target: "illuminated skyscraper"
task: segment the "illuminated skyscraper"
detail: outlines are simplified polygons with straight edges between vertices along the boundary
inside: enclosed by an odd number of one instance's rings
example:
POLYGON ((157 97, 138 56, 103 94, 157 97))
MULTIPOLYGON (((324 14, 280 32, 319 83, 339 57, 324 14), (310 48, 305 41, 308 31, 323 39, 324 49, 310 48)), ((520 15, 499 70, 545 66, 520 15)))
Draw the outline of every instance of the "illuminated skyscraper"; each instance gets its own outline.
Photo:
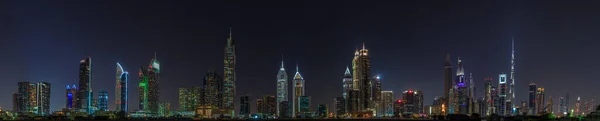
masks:
POLYGON ((76 99, 77 89, 75 85, 70 86, 68 85, 67 84, 66 91, 66 100, 65 98, 66 103, 66 107, 65 108, 69 109, 73 109, 77 104, 76 105, 77 100, 76 99))
POLYGON ((286 72, 284 68, 284 64, 282 59, 281 66, 277 75, 277 114, 280 114, 280 107, 279 109, 281 103, 280 102, 289 100, 288 99, 288 92, 287 94, 288 88, 288 77, 286 72))
POLYGON ((536 109, 535 113, 532 115, 535 115, 543 112, 545 109, 544 110, 545 104, 544 105, 545 101, 545 93, 544 88, 539 87, 538 89, 537 87, 536 96, 536 100, 535 98, 536 105, 535 109, 536 109))
POLYGON ((334 104, 335 108, 334 108, 335 110, 334 115, 337 116, 344 116, 342 115, 346 114, 346 101, 344 97, 337 97, 335 98, 334 99, 334 104))
POLYGON ((499 103, 500 105, 498 107, 498 115, 505 116, 503 115, 508 115, 510 111, 507 112, 506 98, 508 90, 507 79, 507 75, 505 74, 500 74, 499 77, 499 93, 499 103))
POLYGON ((292 118, 291 110, 291 106, 292 106, 290 101, 282 101, 281 103, 280 101, 278 105, 280 106, 278 110, 280 111, 278 115, 278 118, 292 118))
POLYGON ((202 88, 200 87, 194 87, 192 88, 179 88, 179 111, 192 111, 196 110, 196 107, 202 105, 202 88))
POLYGON ((300 113, 300 104, 298 101, 300 96, 305 96, 305 81, 299 72, 298 66, 296 66, 296 72, 293 79, 293 83, 294 89, 292 90, 293 92, 293 108, 292 114, 296 115, 296 114, 300 113))
POLYGON ((49 82, 37 82, 37 102, 37 114, 40 115, 49 115, 50 113, 50 102, 51 86, 49 82))
POLYGON ((450 104, 449 101, 450 91, 454 86, 452 79, 453 76, 452 69, 451 61, 449 53, 448 53, 446 57, 446 59, 444 63, 444 93, 443 100, 444 98, 443 104, 447 105, 450 104))
POLYGON ((98 110, 103 111, 108 111, 108 93, 105 91, 100 91, 98 94, 99 98, 98 96, 98 110))
POLYGON ((171 110, 170 103, 162 102, 163 103, 159 103, 158 114, 159 117, 169 117, 171 112, 169 111, 171 110))
POLYGON ((528 114, 532 115, 536 115, 537 114, 537 110, 536 108, 537 106, 536 101, 537 103, 536 99, 537 85, 534 83, 530 83, 529 88, 529 103, 528 108, 529 106, 529 110, 528 114))
POLYGON ((581 110, 580 109, 581 105, 580 101, 580 97, 577 97, 577 101, 575 105, 574 112, 573 116, 574 115, 577 116, 581 115, 581 110))
POLYGON ((319 104, 317 107, 316 116, 320 118, 326 118, 328 114, 328 109, 326 104, 319 104))
POLYGON ((485 113, 481 115, 486 116, 491 115, 493 111, 492 111, 494 108, 492 96, 493 95, 492 92, 493 87, 492 82, 492 78, 487 78, 483 79, 485 80, 484 98, 485 104, 485 113))
POLYGON ((469 95, 468 93, 469 97, 469 114, 476 113, 477 113, 477 107, 474 106, 477 106, 476 100, 477 102, 477 100, 475 96, 476 96, 475 92, 476 92, 475 84, 473 80, 472 73, 470 73, 469 78, 469 95))
POLYGON ((265 113, 265 104, 262 98, 260 96, 256 101, 257 112, 258 114, 262 114, 265 113))
POLYGON ((353 89, 358 90, 359 92, 358 104, 357 109, 352 111, 365 111, 370 108, 372 96, 371 94, 372 86, 370 72, 370 58, 368 54, 368 50, 365 47, 364 42, 363 44, 363 48, 360 50, 356 50, 355 52, 355 56, 353 59, 353 89))
POLYGON ((148 110, 153 113, 158 113, 158 108, 160 103, 159 100, 160 95, 159 90, 159 84, 158 86, 160 79, 159 75, 160 73, 160 63, 157 61, 156 54, 155 57, 152 59, 148 68, 148 110))
POLYGON ((374 78, 373 76, 374 83, 375 83, 372 90, 373 90, 372 93, 373 96, 372 101, 373 107, 375 110, 377 118, 378 117, 380 117, 384 115, 383 112, 384 112, 382 106, 382 99, 381 92, 382 94, 381 83, 381 78, 379 76, 375 76, 374 78))
POLYGON ((265 108, 264 109, 263 114, 269 116, 275 116, 277 112, 276 111, 276 107, 277 109, 276 104, 277 106, 276 97, 274 96, 268 95, 264 95, 266 96, 263 96, 263 100, 265 104, 264 103, 265 108))
MULTIPOLYGON (((511 58, 511 64, 510 81, 511 81, 510 84, 509 94, 509 98, 507 100, 508 102, 512 102, 515 101, 515 88, 515 61, 514 41, 514 37, 512 37, 512 42, 511 51, 512 49, 511 58)), ((515 108, 514 103, 510 103, 512 104, 514 104, 510 106, 515 108)))
POLYGON ((469 114, 470 109, 469 106, 470 103, 469 98, 469 89, 467 86, 466 79, 464 74, 464 70, 462 60, 461 61, 459 57, 458 60, 458 64, 456 76, 456 89, 454 92, 456 97, 454 99, 456 103, 454 104, 456 108, 454 112, 458 112, 460 114, 469 114))
POLYGON ((416 91, 410 90, 406 90, 408 91, 404 91, 402 96, 403 96, 402 100, 403 106, 403 114, 419 114, 423 113, 423 95, 421 91, 415 90, 416 91))
POLYGON ((80 61, 79 74, 79 88, 77 96, 77 101, 78 107, 77 105, 76 109, 80 109, 88 113, 88 114, 92 114, 91 105, 92 98, 91 93, 92 93, 91 89, 92 85, 92 74, 91 59, 92 58, 88 57, 80 61))
POLYGON ((50 93, 51 95, 50 88, 50 83, 46 82, 39 82, 35 83, 31 82, 19 82, 18 85, 17 103, 17 107, 19 108, 17 112, 28 112, 33 113, 39 115, 49 115, 50 113, 50 93))
POLYGON ((235 87, 236 77, 236 73, 235 69, 236 61, 235 44, 232 38, 231 28, 230 27, 229 38, 227 39, 227 43, 224 49, 224 74, 223 79, 224 77, 223 88, 223 98, 222 102, 223 106, 218 108, 225 109, 234 109, 234 99, 236 91, 236 85, 235 87))
POLYGON ((116 82, 115 101, 116 111, 121 111, 128 112, 128 79, 129 75, 127 71, 126 72, 118 62, 117 64, 116 78, 116 82))
POLYGON ((149 91, 149 78, 147 70, 140 66, 138 75, 139 77, 139 110, 142 111, 148 111, 149 91))
POLYGON ((343 98, 347 100, 348 100, 348 93, 353 89, 352 86, 353 81, 352 80, 352 75, 348 67, 347 66, 345 73, 344 72, 343 83, 343 98))
POLYGON ((299 113, 301 117, 305 117, 305 116, 310 114, 310 107, 311 103, 310 100, 311 102, 310 96, 300 96, 299 98, 298 96, 299 108, 299 113))
POLYGON ((546 110, 544 110, 548 113, 553 113, 553 103, 552 96, 549 96, 547 103, 545 107, 546 110))
POLYGON ((210 68, 203 80, 204 88, 204 105, 210 105, 215 106, 220 108, 218 109, 225 109, 224 105, 223 104, 224 100, 223 95, 224 92, 223 87, 224 81, 223 83, 223 78, 214 71, 214 69, 210 68))
POLYGON ((558 111, 557 115, 562 117, 565 113, 566 115, 567 110, 566 109, 565 101, 564 97, 561 96, 559 99, 559 104, 558 111))

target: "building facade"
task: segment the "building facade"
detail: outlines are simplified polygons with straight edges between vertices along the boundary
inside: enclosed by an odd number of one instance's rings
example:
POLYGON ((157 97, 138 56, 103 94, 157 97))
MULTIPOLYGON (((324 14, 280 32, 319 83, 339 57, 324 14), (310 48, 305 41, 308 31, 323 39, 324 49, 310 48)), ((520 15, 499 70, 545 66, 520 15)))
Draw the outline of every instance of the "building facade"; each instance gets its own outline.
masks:
POLYGON ((213 70, 215 69, 210 68, 207 73, 203 80, 204 88, 204 105, 210 105, 218 107, 220 109, 225 109, 223 102, 224 102, 224 91, 225 91, 223 87, 224 86, 224 82, 222 77, 213 70))
POLYGON ((98 110, 103 111, 108 111, 108 93, 105 91, 100 91, 98 94, 98 110))
POLYGON ((66 104, 65 108, 68 109, 73 109, 78 105, 76 104, 77 100, 76 95, 78 91, 75 85, 70 86, 68 85, 67 84, 66 91, 65 99, 66 103, 64 104, 66 104))
POLYGON ((236 72, 235 67, 236 63, 236 59, 235 44, 233 39, 232 38, 231 28, 230 27, 229 37, 228 37, 226 46, 224 48, 224 74, 223 79, 224 77, 223 88, 223 97, 221 109, 234 109, 234 99, 236 91, 236 85, 235 87, 236 77, 236 72))
POLYGON ((352 79, 352 75, 348 67, 347 66, 345 73, 344 72, 343 83, 343 98, 347 100, 348 98, 348 93, 352 90, 352 86, 353 82, 352 79))
POLYGON ((282 59, 281 66, 277 75, 277 114, 280 114, 280 105, 282 101, 288 101, 288 92, 287 94, 288 88, 288 77, 286 72, 284 66, 283 60, 282 59))
POLYGON ((250 109, 250 103, 251 95, 247 94, 240 96, 240 106, 239 117, 244 118, 248 118, 250 115, 251 114, 250 109))
POLYGON ((393 104, 395 100, 395 98, 393 94, 393 91, 381 91, 382 99, 381 101, 382 117, 390 117, 394 116, 394 110, 393 104))
POLYGON ((498 115, 502 116, 507 115, 509 114, 510 110, 506 111, 507 107, 506 103, 508 101, 506 100, 508 92, 507 75, 505 74, 500 74, 499 77, 499 83, 498 88, 499 92, 499 102, 500 104, 498 108, 498 115))
POLYGON ((126 72, 118 62, 117 64, 116 79, 115 103, 116 109, 114 110, 119 111, 128 112, 128 79, 129 75, 127 71, 126 72))
POLYGON ((158 109, 160 104, 161 103, 159 99, 160 97, 160 92, 159 88, 160 76, 159 77, 160 71, 160 63, 158 62, 156 57, 154 57, 151 61, 149 66, 148 69, 148 111, 152 113, 158 113, 158 109))
POLYGON ((305 96, 305 81, 299 72, 298 66, 296 66, 296 72, 293 79, 293 86, 294 86, 292 90, 293 92, 293 101, 292 114, 296 115, 299 114, 300 110, 300 106, 299 97, 305 96))
POLYGON ((79 85, 78 94, 76 94, 77 98, 77 105, 76 109, 78 109, 89 114, 92 114, 91 103, 93 102, 91 102, 93 98, 91 92, 92 94, 92 88, 91 90, 92 84, 92 72, 91 59, 90 57, 86 57, 86 58, 80 61, 79 74, 79 85))
POLYGON ((529 86, 529 96, 528 107, 529 109, 528 114, 532 115, 536 115, 537 113, 537 108, 536 110, 537 105, 536 104, 536 99, 537 85, 535 83, 531 83, 529 86))
POLYGON ((344 97, 337 97, 335 98, 334 99, 334 104, 335 108, 334 108, 335 110, 334 115, 340 117, 346 114, 346 101, 344 97))
POLYGON ((542 113, 544 113, 542 112, 546 110, 544 109, 545 105, 545 92, 544 88, 538 87, 536 93, 536 106, 535 108, 536 110, 534 114, 535 115, 542 113))
POLYGON ((17 100, 16 104, 18 109, 17 112, 25 113, 26 112, 33 113, 39 115, 49 115, 50 113, 50 98, 51 90, 50 91, 51 86, 50 83, 46 82, 29 82, 25 81, 27 82, 19 82, 18 85, 17 100))
POLYGON ((453 75, 451 61, 449 53, 448 53, 444 62, 444 96, 443 96, 445 100, 444 99, 443 104, 446 106, 448 106, 448 104, 450 104, 448 99, 451 97, 448 97, 453 95, 450 95, 450 90, 452 90, 454 86, 452 76, 453 78, 453 75))
POLYGON ((371 108, 372 94, 371 96, 372 85, 370 73, 370 56, 368 55, 368 51, 365 47, 364 42, 363 44, 363 48, 360 50, 356 50, 355 52, 355 56, 352 61, 353 65, 353 89, 358 90, 359 92, 358 96, 359 96, 358 100, 358 105, 355 110, 351 110, 354 111, 366 111, 371 108))

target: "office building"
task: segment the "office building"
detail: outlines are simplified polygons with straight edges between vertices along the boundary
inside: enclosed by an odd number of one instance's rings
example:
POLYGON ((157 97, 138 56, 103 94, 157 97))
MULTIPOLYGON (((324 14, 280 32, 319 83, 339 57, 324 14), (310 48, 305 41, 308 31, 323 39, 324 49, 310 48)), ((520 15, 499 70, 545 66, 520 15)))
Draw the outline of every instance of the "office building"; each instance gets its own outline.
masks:
POLYGON ((375 109, 376 115, 374 116, 379 117, 380 117, 384 115, 383 112, 384 112, 382 106, 381 106, 382 101, 381 92, 382 94, 381 83, 381 78, 378 76, 376 76, 372 79, 374 83, 373 89, 371 90, 373 90, 371 95, 373 95, 372 102, 373 108, 375 109))
POLYGON ((277 101, 276 103, 276 98, 275 96, 271 96, 267 95, 268 96, 263 96, 263 100, 265 104, 264 103, 265 108, 264 109, 263 114, 267 116, 275 116, 277 112, 276 111, 277 106, 276 108, 277 101))
POLYGON ((78 91, 75 85, 70 86, 68 85, 67 84, 66 91, 66 100, 65 98, 66 103, 64 104, 66 104, 65 108, 68 109, 73 109, 78 106, 77 105, 76 103, 77 101, 76 95, 78 91))
POLYGON ((260 116, 261 115, 265 113, 265 108, 266 110, 264 99, 263 101, 262 97, 258 98, 256 101, 257 112, 260 116))
POLYGON ((335 98, 334 99, 334 104, 335 108, 334 108, 335 110, 334 115, 340 117, 344 115, 345 113, 346 115, 346 101, 344 97, 337 97, 335 98))
POLYGON ((281 66, 277 75, 277 114, 281 113, 280 112, 279 108, 281 103, 280 102, 289 100, 288 99, 288 92, 287 94, 288 88, 288 77, 286 72, 284 66, 283 60, 282 59, 281 66))
POLYGON ((507 79, 507 75, 505 74, 500 74, 499 77, 499 97, 499 103, 500 105, 498 107, 498 115, 503 116, 508 115, 510 111, 509 109, 507 112, 506 98, 508 90, 507 79))
POLYGON ((247 118, 250 117, 251 112, 250 111, 250 103, 251 95, 247 94, 240 96, 240 106, 239 117, 243 118, 247 118))
POLYGON ((404 91, 402 96, 403 96, 402 100, 403 104, 403 114, 422 114, 423 112, 423 95, 421 91, 415 90, 416 91, 410 90, 406 90, 408 91, 404 91))
POLYGON ((141 67, 140 66, 138 75, 139 79, 138 89, 139 93, 139 111, 146 111, 148 110, 149 92, 149 78, 147 69, 143 68, 145 67, 141 67))
POLYGON ((449 53, 448 52, 445 60, 444 63, 444 94, 443 96, 445 100, 443 100, 443 104, 447 106, 449 104, 450 104, 448 99, 449 99, 450 94, 450 90, 452 90, 454 86, 452 77, 453 77, 451 61, 449 53))
POLYGON ((300 96, 305 96, 305 81, 299 72, 298 65, 296 65, 296 72, 293 79, 293 87, 292 92, 293 90, 293 97, 292 95, 293 101, 292 114, 297 115, 300 111, 300 107, 299 109, 300 104, 298 101, 300 96))
POLYGON ((223 79, 220 75, 217 74, 213 68, 209 68, 209 70, 203 80, 204 88, 204 105, 209 105, 218 107, 220 109, 225 109, 224 105, 223 104, 224 100, 223 95, 224 91, 223 84, 224 84, 223 79))
POLYGON ((155 56, 151 61, 148 68, 148 101, 148 111, 152 113, 158 113, 158 109, 160 102, 159 100, 160 96, 159 89, 160 75, 159 77, 160 71, 160 64, 157 60, 156 55, 155 56))
POLYGON ((27 82, 19 82, 18 85, 18 90, 16 98, 16 103, 18 110, 15 111, 23 113, 27 112, 32 113, 39 115, 49 115, 50 113, 50 96, 51 92, 50 88, 50 83, 46 82, 29 82, 25 81, 27 82))
POLYGON ((170 103, 162 102, 163 103, 159 103, 158 114, 159 117, 169 117, 171 114, 171 110, 170 112, 171 108, 170 103))
POLYGON ((352 86, 353 82, 352 79, 352 75, 348 67, 347 67, 343 77, 343 98, 347 100, 348 98, 349 93, 348 95, 348 93, 353 89, 352 86))
POLYGON ((283 102, 279 102, 279 110, 278 117, 281 118, 292 118, 291 107, 291 102, 287 101, 281 101, 283 102))
POLYGON ((77 98, 77 105, 76 109, 80 109, 83 112, 85 112, 89 114, 92 114, 91 103, 93 97, 91 96, 92 91, 91 86, 92 88, 92 72, 91 59, 90 57, 86 57, 86 58, 80 61, 79 74, 79 85, 78 94, 76 94, 77 98))
POLYGON ((393 91, 381 91, 382 98, 381 102, 381 106, 380 104, 382 111, 382 117, 390 117, 394 116, 394 109, 393 104, 395 100, 395 98, 393 94, 393 91))
POLYGON ((326 104, 319 104, 317 107, 316 116, 320 118, 326 118, 328 114, 328 109, 326 104))
POLYGON ((299 113, 301 117, 306 117, 304 116, 310 115, 310 109, 309 111, 311 103, 310 100, 311 102, 310 96, 300 96, 299 98, 298 96, 299 108, 299 113))
POLYGON ((359 92, 358 104, 357 109, 351 111, 365 111, 371 108, 370 106, 372 97, 371 93, 372 87, 370 72, 370 56, 368 55, 368 51, 365 47, 364 42, 361 50, 356 50, 355 52, 355 56, 352 61, 353 65, 353 86, 352 86, 354 90, 358 90, 359 92))
POLYGON ((545 92, 544 88, 538 87, 536 93, 536 100, 535 98, 536 106, 535 108, 537 110, 532 114, 534 115, 536 115, 544 112, 542 111, 545 111, 544 106, 545 108, 545 92))
POLYGON ((471 104, 471 102, 469 99, 469 87, 467 87, 467 81, 465 77, 463 65, 462 60, 461 61, 459 57, 458 60, 458 64, 456 76, 456 87, 453 93, 455 94, 454 101, 455 113, 462 114, 469 114, 470 112, 469 104, 471 104))
POLYGON ((128 80, 129 76, 128 72, 124 70, 120 63, 116 63, 117 67, 116 76, 116 85, 115 90, 116 88, 115 95, 115 103, 116 109, 114 110, 119 111, 128 112, 128 80))
POLYGON ((485 108, 484 106, 485 113, 480 114, 483 116, 486 116, 491 115, 492 111, 490 110, 493 109, 493 103, 492 96, 493 94, 491 92, 493 88, 492 83, 492 78, 491 77, 485 78, 484 79, 485 83, 484 88, 484 98, 485 108))
POLYGON ((103 111, 108 111, 108 93, 105 91, 100 91, 98 94, 98 110, 103 111))
POLYGON ((231 29, 230 27, 229 38, 227 39, 227 43, 224 48, 224 64, 223 89, 222 106, 218 107, 221 109, 227 109, 231 110, 234 109, 234 99, 236 92, 236 88, 235 84, 236 82, 236 72, 235 68, 236 64, 236 57, 235 44, 233 39, 232 38, 232 34, 231 29))

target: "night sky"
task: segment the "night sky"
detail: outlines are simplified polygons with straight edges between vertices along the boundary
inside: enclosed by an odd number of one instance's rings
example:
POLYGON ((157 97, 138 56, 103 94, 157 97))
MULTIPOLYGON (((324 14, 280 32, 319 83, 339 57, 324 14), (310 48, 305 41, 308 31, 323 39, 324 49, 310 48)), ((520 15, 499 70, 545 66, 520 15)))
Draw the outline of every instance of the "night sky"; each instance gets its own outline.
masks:
POLYGON ((464 60, 465 73, 473 73, 479 97, 483 95, 483 77, 493 77, 496 86, 499 72, 510 73, 510 38, 515 37, 516 65, 516 100, 527 100, 528 84, 533 82, 546 89, 546 96, 552 96, 557 103, 557 97, 570 93, 573 106, 577 95, 583 100, 597 98, 597 87, 600 83, 596 77, 600 72, 600 46, 600 20, 598 3, 564 1, 558 2, 546 1, 539 3, 532 1, 503 1, 494 3, 446 1, 400 1, 389 3, 368 1, 356 2, 314 1, 295 2, 253 1, 194 1, 151 2, 147 1, 72 1, 68 2, 50 1, 0 1, 0 91, 0 106, 4 109, 12 110, 12 93, 17 91, 17 82, 25 80, 35 81, 42 80, 52 83, 51 110, 59 110, 65 106, 65 85, 78 84, 78 73, 79 61, 89 55, 92 59, 92 86, 94 93, 104 90, 109 93, 109 109, 114 109, 116 62, 120 62, 131 73, 129 83, 129 102, 131 111, 138 109, 137 69, 141 66, 147 66, 155 53, 161 64, 160 100, 171 103, 173 111, 178 107, 178 88, 200 86, 209 67, 214 67, 222 76, 224 49, 230 26, 232 28, 237 52, 237 94, 235 99, 236 113, 239 106, 239 95, 252 94, 252 112, 256 110, 254 101, 259 95, 276 95, 276 76, 283 56, 290 81, 296 64, 306 81, 306 95, 312 96, 312 108, 318 104, 332 104, 334 97, 341 96, 342 79, 346 66, 350 66, 355 50, 365 43, 371 57, 371 70, 374 75, 381 75, 384 90, 394 90, 395 99, 399 99, 402 91, 408 89, 423 90, 426 105, 431 104, 434 97, 443 94, 443 64, 446 53, 450 53, 455 72, 457 56, 464 60))

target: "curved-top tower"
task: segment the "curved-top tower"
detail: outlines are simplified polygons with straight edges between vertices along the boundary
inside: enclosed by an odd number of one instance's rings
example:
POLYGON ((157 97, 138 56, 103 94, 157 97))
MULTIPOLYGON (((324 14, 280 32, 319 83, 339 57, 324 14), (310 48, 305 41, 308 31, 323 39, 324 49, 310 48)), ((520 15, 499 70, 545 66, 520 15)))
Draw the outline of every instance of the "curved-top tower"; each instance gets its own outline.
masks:
POLYGON ((127 112, 128 110, 128 76, 129 76, 128 72, 124 70, 120 64, 121 63, 115 63, 117 64, 116 79, 116 84, 115 99, 116 111, 122 111, 127 112))

